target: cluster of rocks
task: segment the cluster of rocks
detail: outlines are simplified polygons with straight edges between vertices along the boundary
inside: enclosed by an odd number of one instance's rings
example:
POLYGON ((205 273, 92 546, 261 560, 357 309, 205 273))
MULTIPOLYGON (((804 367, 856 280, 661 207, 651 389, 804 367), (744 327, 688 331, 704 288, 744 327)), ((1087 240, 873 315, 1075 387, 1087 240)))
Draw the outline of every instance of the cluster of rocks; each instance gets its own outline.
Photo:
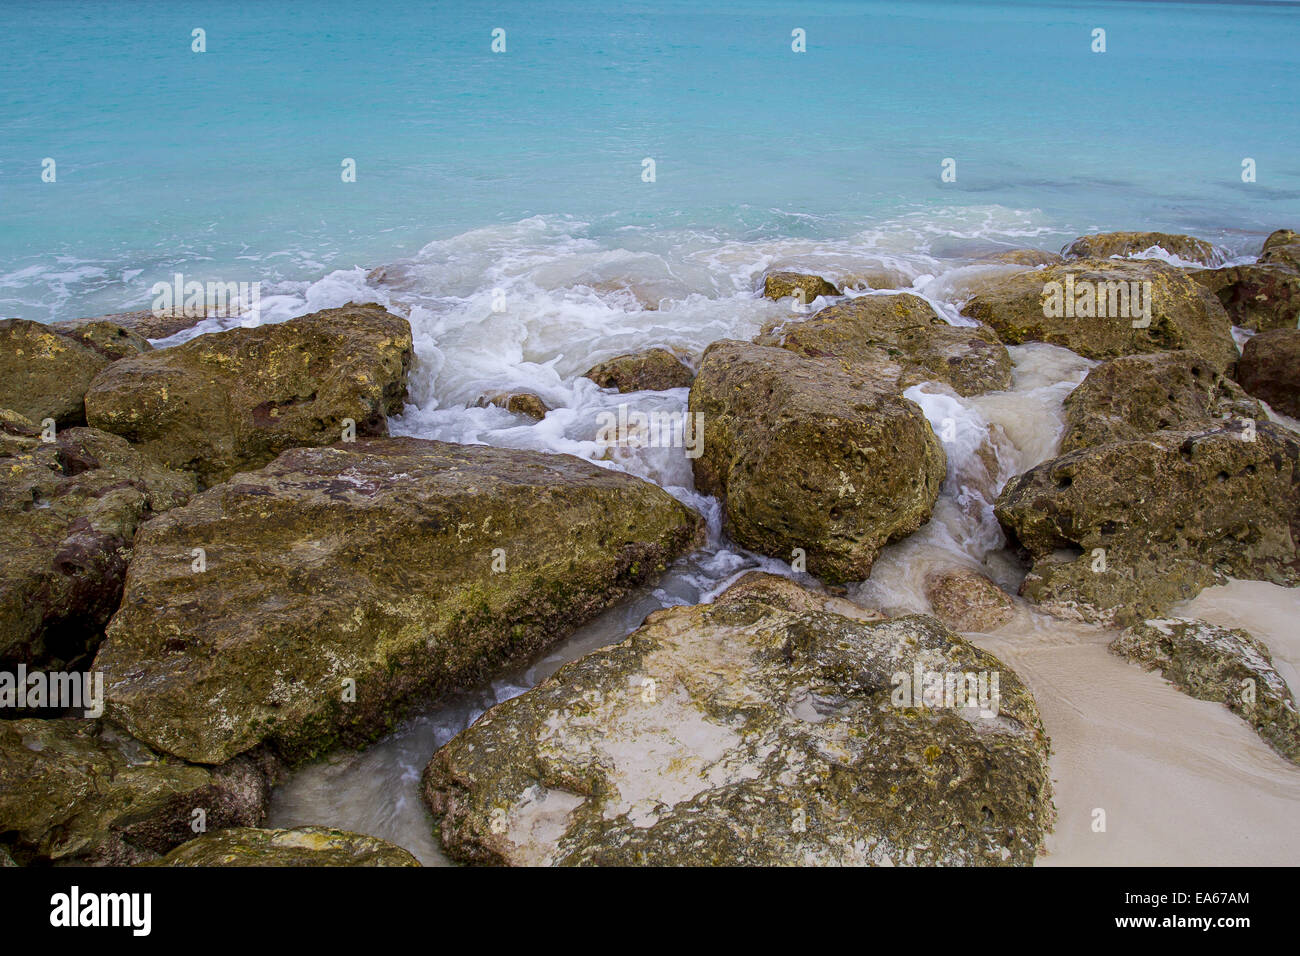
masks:
MULTIPOLYGON (((273 325, 211 333, 165 349, 149 344, 172 327, 108 319, 57 326, 0 321, 0 667, 89 669, 104 676, 103 716, 28 714, 0 722, 0 857, 6 864, 415 865, 408 852, 373 838, 320 827, 263 829, 270 787, 295 763, 384 735, 407 711, 530 659, 703 543, 704 520, 654 484, 568 456, 388 436, 388 417, 402 409, 414 356, 408 322, 375 304, 350 304, 273 325)), ((1005 484, 995 514, 1027 565, 1021 596, 1051 614, 1127 628, 1114 647, 1196 696, 1223 701, 1292 761, 1300 751, 1295 701, 1260 643, 1246 633, 1164 618, 1173 604, 1228 576, 1300 584, 1300 439, 1272 414, 1297 414, 1297 317, 1290 297, 1300 242, 1285 230, 1270 237, 1254 266, 1225 266, 1220 250, 1190 237, 1138 232, 1081 237, 1057 255, 1017 249, 986 260, 1012 266, 974 288, 955 325, 895 277, 768 273, 761 294, 826 307, 765 326, 753 341, 718 340, 699 357, 663 348, 610 358, 585 373, 597 386, 624 392, 689 388, 688 409, 704 421, 702 454, 692 460, 697 489, 720 500, 725 531, 742 547, 795 564, 832 586, 867 578, 881 549, 929 521, 948 468, 943 444, 907 390, 925 381, 965 397, 1009 387, 1012 344, 1041 340, 1099 361, 1068 400, 1060 453, 1005 484), (1144 322, 1108 312, 1061 315, 1046 305, 1050 289, 1141 284, 1144 322), (1232 327, 1257 332, 1239 356, 1232 327)), ((750 574, 709 604, 658 611, 624 642, 590 654, 490 712, 432 756, 422 786, 445 848, 459 860, 503 864, 1031 864, 1052 824, 1049 745, 1029 690, 1013 671, 960 635, 1003 628, 1017 613, 1012 598, 974 567, 935 568, 924 584, 934 614, 890 618, 780 577, 750 574)), ((550 410, 534 393, 500 390, 478 400, 538 420, 550 410)))

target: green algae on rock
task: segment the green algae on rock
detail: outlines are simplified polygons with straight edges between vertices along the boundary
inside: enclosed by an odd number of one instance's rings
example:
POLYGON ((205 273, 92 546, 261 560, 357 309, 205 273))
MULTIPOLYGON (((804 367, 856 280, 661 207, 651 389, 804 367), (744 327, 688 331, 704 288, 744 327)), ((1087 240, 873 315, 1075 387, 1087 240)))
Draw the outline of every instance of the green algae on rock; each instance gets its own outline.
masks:
POLYGON ((43 664, 74 661, 93 650, 120 601, 132 540, 138 526, 154 515, 184 503, 196 490, 194 477, 164 468, 117 436, 89 428, 72 428, 56 431, 53 441, 44 441, 34 426, 11 414, 0 412, 0 509, 6 518, 0 524, 0 664, 43 664))
POLYGON ((109 364, 109 359, 94 349, 41 323, 16 318, 0 320, 0 407, 12 410, 36 423, 52 418, 59 427, 82 425, 86 424, 84 396, 97 374, 109 364))
POLYGON ((802 865, 811 864, 1028 865, 1041 850, 1052 821, 1047 741, 1032 696, 1010 668, 925 615, 870 622, 832 611, 826 599, 782 578, 754 573, 729 589, 713 604, 657 610, 629 638, 570 663, 532 690, 496 706, 436 753, 424 773, 424 792, 447 853, 464 862, 522 865, 802 865), (929 674, 998 674, 997 706, 983 712, 899 697, 900 677, 919 670, 929 674))
POLYGON ((943 320, 925 300, 909 293, 891 295, 866 295, 824 308, 806 321, 769 328, 755 340, 756 344, 781 347, 813 358, 835 358, 851 364, 899 363, 904 369, 903 386, 934 380, 952 386, 959 394, 967 396, 1009 387, 1012 363, 1006 348, 987 326, 954 326, 943 320))
POLYGON ((342 438, 348 419, 359 436, 387 435, 387 415, 400 411, 406 394, 406 378, 413 356, 410 324, 379 306, 350 304, 274 324, 201 335, 183 344, 115 362, 94 380, 86 396, 86 418, 93 426, 122 435, 171 467, 196 472, 205 486, 265 464, 288 447, 329 444, 342 438))
POLYGON ((1246 343, 1235 371, 1237 380, 1246 391, 1267 403, 1276 411, 1294 418, 1300 416, 1300 329, 1280 329, 1255 335, 1246 343))
POLYGON ((1201 357, 1185 350, 1119 357, 1096 366, 1065 400, 1066 428, 1060 447, 1061 454, 1086 446, 1137 439, 1160 430, 1235 420, 1268 420, 1263 408, 1246 394, 1242 388, 1201 357))
POLYGON ((1300 716, 1293 694, 1275 668, 1267 647, 1246 630, 1218 626, 1197 620, 1169 618, 1144 620, 1129 627, 1109 646, 1114 653, 1141 664, 1147 670, 1160 669, 1163 676, 1183 692, 1198 699, 1220 702, 1249 723, 1281 756, 1300 764, 1300 716))
POLYGON ((1088 259, 1007 275, 979 285, 979 291, 962 307, 963 314, 988 324, 1007 345, 1038 341, 1067 348, 1087 358, 1106 359, 1123 355, 1182 349, 1198 352, 1219 369, 1226 369, 1238 358, 1228 315, 1215 296, 1180 269, 1155 260, 1088 259), (1065 301, 1073 296, 1073 308, 1065 301))
POLYGON ((1300 558, 1292 529, 1300 525, 1300 438, 1274 423, 1252 421, 1217 427, 1160 431, 1144 438, 1082 448, 1042 463, 1007 483, 994 508, 1002 525, 1026 550, 1033 562, 1020 593, 1057 616, 1120 626, 1167 612, 1172 605, 1229 576, 1293 586, 1300 584, 1300 558))
POLYGON ((307 826, 288 829, 232 828, 206 834, 178 847, 159 860, 146 864, 150 866, 233 867, 420 867, 419 861, 406 850, 386 841, 366 835, 327 827, 307 826))
POLYGON ((479 682, 543 649, 654 576, 702 536, 702 519, 654 484, 568 456, 392 437, 287 451, 268 467, 233 478, 145 526, 138 535, 122 604, 108 628, 94 667, 105 672, 108 716, 157 749, 197 763, 219 764, 265 740, 294 762, 340 744, 363 743, 387 731, 411 701, 479 682), (205 568, 193 570, 195 549, 202 549, 205 568))
POLYGON ((725 526, 733 539, 746 548, 789 561, 802 549, 810 572, 832 583, 866 579, 878 552, 886 543, 909 535, 928 521, 946 471, 945 452, 919 407, 901 396, 901 367, 893 365, 868 366, 805 358, 787 350, 721 339, 708 348, 690 393, 689 412, 705 416, 703 450, 692 462, 697 489, 721 499, 725 526))
POLYGON ((112 865, 122 865, 153 859, 193 837, 196 819, 209 828, 260 824, 265 814, 271 786, 264 768, 245 756, 218 768, 199 767, 168 760, 103 722, 77 719, 33 720, 0 720, 0 838, 20 861, 112 865))
POLYGON ((664 348, 651 348, 640 352, 616 356, 589 369, 583 376, 590 379, 603 388, 615 388, 622 393, 643 390, 665 390, 690 386, 695 374, 676 355, 664 348))
POLYGON ((810 303, 820 296, 838 296, 842 293, 836 286, 820 276, 788 271, 775 271, 764 276, 763 297, 775 300, 795 296, 800 297, 804 303, 810 303))
POLYGON ((1153 247, 1157 247, 1185 261, 1208 266, 1219 265, 1225 258, 1210 242, 1182 234, 1170 234, 1158 232, 1119 232, 1093 234, 1077 238, 1062 250, 1062 256, 1066 259, 1107 258, 1116 256, 1127 257, 1145 252, 1153 247))

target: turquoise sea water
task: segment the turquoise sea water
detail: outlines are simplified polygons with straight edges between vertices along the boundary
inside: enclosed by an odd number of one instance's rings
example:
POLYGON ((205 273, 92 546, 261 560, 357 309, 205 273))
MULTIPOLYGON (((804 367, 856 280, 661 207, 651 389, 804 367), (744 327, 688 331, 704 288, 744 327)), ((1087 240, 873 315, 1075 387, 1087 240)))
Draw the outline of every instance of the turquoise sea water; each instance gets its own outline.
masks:
POLYGON ((390 262, 481 227, 533 220, 603 248, 652 248, 702 234, 725 240, 850 237, 892 223, 909 222, 934 255, 969 239, 1054 247, 1083 231, 1117 228, 1189 230, 1246 253, 1272 228, 1300 223, 1300 134, 1295 101, 1300 8, 1292 4, 1097 2, 872 2, 865 0, 621 3, 504 1, 492 4, 339 0, 308 3, 6 0, 0 42, 0 314, 56 320, 149 305, 151 284, 181 271, 190 279, 311 282, 335 270, 390 262), (957 182, 940 182, 940 162, 957 160, 957 182), (1256 160, 1257 182, 1241 182, 1242 158, 1256 160), (207 53, 190 51, 194 28, 206 30, 207 53), (794 28, 806 30, 807 53, 790 50, 794 28), (506 29, 506 53, 490 52, 496 27, 506 29), (343 159, 356 160, 356 183, 341 182, 343 159), (1107 52, 1090 51, 1096 27, 1106 29, 1107 52), (44 158, 57 163, 57 182, 41 182, 44 158), (642 182, 642 160, 655 159, 657 182, 642 182))

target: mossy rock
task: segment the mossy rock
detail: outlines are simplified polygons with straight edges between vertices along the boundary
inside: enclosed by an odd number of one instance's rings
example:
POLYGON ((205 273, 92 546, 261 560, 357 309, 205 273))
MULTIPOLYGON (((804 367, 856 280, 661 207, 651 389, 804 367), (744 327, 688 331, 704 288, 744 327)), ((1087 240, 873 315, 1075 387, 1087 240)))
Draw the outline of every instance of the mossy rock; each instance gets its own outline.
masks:
POLYGON ((615 388, 622 393, 643 390, 665 390, 690 386, 694 373, 676 355, 664 348, 652 348, 639 352, 616 356, 589 369, 584 375, 603 388, 615 388))
POLYGON ((1293 270, 1300 271, 1300 235, 1289 229, 1279 229, 1272 233, 1266 240, 1261 249, 1258 261, 1265 264, 1274 263, 1286 266, 1293 270))
POLYGON ((927 615, 872 622, 783 578, 752 573, 709 604, 656 611, 629 638, 570 663, 533 689, 493 708, 436 753, 424 773, 423 789, 445 851, 463 862, 520 865, 1031 865, 1053 820, 1047 741, 1031 694, 1013 671, 927 615), (961 707, 966 698, 903 698, 900 675, 985 674, 987 711, 961 707))
POLYGON ((1300 764, 1300 714, 1293 694, 1273 664, 1268 648, 1246 630, 1212 625, 1202 621, 1176 618, 1146 620, 1129 627, 1109 646, 1113 652, 1142 665, 1147 670, 1159 669, 1167 680, 1192 697, 1223 703, 1234 713, 1251 724, 1255 731, 1284 758, 1300 764))
POLYGON ((1081 236, 1062 249, 1062 256, 1066 259, 1078 259, 1120 257, 1127 257, 1143 253, 1156 246, 1188 262, 1209 266, 1217 265, 1223 261, 1223 256, 1210 242, 1182 234, 1170 234, 1159 232, 1127 232, 1122 231, 1081 236))
POLYGON ((513 413, 525 415, 536 420, 540 420, 544 418, 550 409, 540 397, 530 392, 498 392, 483 396, 476 403, 478 407, 494 406, 503 408, 513 413))
POLYGON ((1189 351, 1118 357, 1096 366, 1065 400, 1066 428, 1059 451, 1063 454, 1086 446, 1137 439, 1161 430, 1242 420, 1268 420, 1263 408, 1209 362, 1189 351))
POLYGON ((7 408, 38 424, 51 418, 60 428, 86 424, 84 396, 96 376, 111 361, 96 350, 41 323, 15 318, 0 320, 0 407, 7 408))
POLYGON ((1231 577, 1267 581, 1288 586, 1300 585, 1300 561, 1292 528, 1300 526, 1300 439, 1272 422, 1249 422, 1216 427, 1156 432, 1145 438, 1082 448, 1043 463, 1009 481, 994 507, 999 520, 1033 562, 1020 590, 1025 597, 1058 616, 1120 626, 1166 613, 1175 602, 1194 597, 1201 589, 1231 577))
POLYGON ((904 367, 903 385, 935 380, 951 386, 961 395, 973 395, 1010 386, 1012 362, 1006 348, 988 326, 954 326, 943 320, 925 300, 908 293, 893 295, 866 295, 824 308, 807 321, 771 326, 755 340, 756 344, 781 347, 812 358, 833 358, 852 364, 871 365, 889 361, 904 367))
POLYGON ((59 429, 48 443, 33 424, 11 414, 0 416, 0 505, 5 517, 0 526, 0 665, 69 663, 93 651, 120 601, 131 545, 137 527, 151 517, 185 502, 197 490, 194 477, 167 469, 117 436, 89 428, 59 429))
POLYGON ((1199 353, 1221 370, 1228 369, 1238 356, 1229 318, 1216 296, 1186 275, 1184 271, 1154 260, 1087 259, 1004 276, 987 283, 962 307, 962 313, 989 325, 1006 345, 1037 341, 1064 347, 1091 359, 1106 359, 1124 355, 1183 349, 1199 353), (1067 315, 1053 300, 1068 287, 1077 293, 1094 292, 1093 315, 1067 315), (1121 291, 1137 289, 1144 304, 1149 304, 1149 316, 1142 316, 1131 297, 1126 310, 1121 291))
POLYGON ((86 419, 96 427, 122 435, 170 467, 196 472, 205 486, 265 464, 286 448, 329 444, 343 437, 346 419, 353 422, 357 436, 387 435, 387 416, 401 410, 406 393, 406 379, 413 357, 410 324, 379 306, 350 304, 275 324, 201 335, 183 344, 116 361, 94 380, 86 396, 86 419))
POLYGON ((419 867, 419 861, 405 849, 375 837, 337 829, 315 826, 288 829, 230 828, 207 834, 178 847, 150 866, 225 867, 419 867))
POLYGON ((211 828, 259 824, 265 816, 271 785, 265 767, 246 757, 214 769, 171 761, 101 721, 78 719, 34 720, 0 720, 0 835, 16 858, 24 862, 123 865, 153 859, 193 837, 196 819, 211 828))
POLYGON ((692 461, 697 489, 721 499, 726 531, 743 547, 790 561, 798 548, 806 555, 808 571, 833 583, 866 579, 881 547, 913 532, 928 521, 946 471, 945 452, 919 407, 901 396, 902 369, 895 365, 868 366, 831 359, 809 359, 784 349, 723 340, 709 346, 690 394, 689 412, 705 416, 703 452, 692 461))
POLYGON ((797 297, 805 304, 810 303, 820 296, 838 296, 842 293, 834 284, 820 276, 789 271, 775 271, 765 275, 763 285, 763 296, 769 299, 776 300, 789 297, 797 297))
POLYGON ((392 437, 287 451, 262 470, 240 475, 145 525, 138 535, 122 605, 108 627, 94 667, 105 672, 108 716, 160 751, 199 763, 218 764, 265 741, 293 762, 341 745, 361 744, 388 731, 410 703, 476 684, 536 654, 661 572, 670 560, 699 542, 703 523, 698 515, 649 482, 568 456, 392 437), (205 569, 194 570, 196 548, 203 549, 205 569))
POLYGON ((1236 368, 1236 379, 1246 391, 1267 403, 1276 411, 1292 417, 1300 417, 1300 329, 1281 329, 1258 334, 1247 342, 1236 368))

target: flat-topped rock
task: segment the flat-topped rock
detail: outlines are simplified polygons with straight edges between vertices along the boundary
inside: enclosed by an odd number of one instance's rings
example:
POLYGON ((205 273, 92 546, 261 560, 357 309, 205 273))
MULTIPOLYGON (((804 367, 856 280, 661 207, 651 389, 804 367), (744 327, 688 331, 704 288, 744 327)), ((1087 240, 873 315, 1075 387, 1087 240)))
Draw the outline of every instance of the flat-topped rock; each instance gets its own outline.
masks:
POLYGON ((1077 238, 1062 250, 1062 256, 1066 259, 1078 259, 1120 257, 1129 257, 1149 251, 1154 247, 1188 262, 1211 266, 1221 263, 1224 257, 1211 243, 1188 235, 1157 232, 1128 232, 1121 231, 1088 235, 1077 238))

